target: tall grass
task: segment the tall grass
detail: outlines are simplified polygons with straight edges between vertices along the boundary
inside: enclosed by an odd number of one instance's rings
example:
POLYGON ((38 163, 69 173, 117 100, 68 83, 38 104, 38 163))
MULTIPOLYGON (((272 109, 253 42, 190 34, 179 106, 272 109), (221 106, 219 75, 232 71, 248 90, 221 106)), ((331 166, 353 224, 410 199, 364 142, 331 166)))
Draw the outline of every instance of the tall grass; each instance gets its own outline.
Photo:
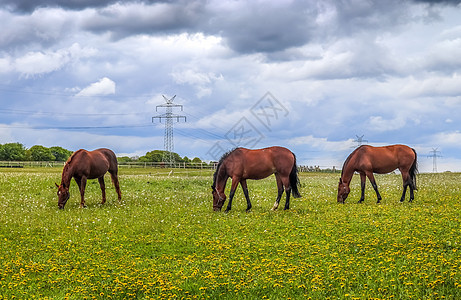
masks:
POLYGON ((76 183, 72 182, 71 197, 64 211, 58 210, 55 182, 59 183, 61 168, 41 169, 0 170, 0 298, 47 298, 59 299, 194 298, 245 299, 263 298, 366 299, 371 298, 460 299, 461 275, 460 174, 423 174, 418 177, 419 188, 413 203, 399 203, 402 187, 399 175, 376 176, 383 199, 381 204, 376 204, 376 197, 369 183, 364 204, 356 204, 360 196, 359 178, 354 178, 351 193, 344 206, 336 203, 337 174, 301 174, 302 198, 292 199, 290 211, 270 211, 277 193, 274 177, 259 181, 250 181, 249 186, 253 207, 251 213, 245 213, 246 202, 240 188, 236 194, 233 208, 228 214, 212 212, 211 189, 212 172, 208 170, 193 171, 149 169, 120 169, 120 180, 123 200, 120 204, 108 176, 106 185, 108 202, 101 206, 99 185, 96 180, 88 181, 86 195, 87 209, 80 209, 76 183))

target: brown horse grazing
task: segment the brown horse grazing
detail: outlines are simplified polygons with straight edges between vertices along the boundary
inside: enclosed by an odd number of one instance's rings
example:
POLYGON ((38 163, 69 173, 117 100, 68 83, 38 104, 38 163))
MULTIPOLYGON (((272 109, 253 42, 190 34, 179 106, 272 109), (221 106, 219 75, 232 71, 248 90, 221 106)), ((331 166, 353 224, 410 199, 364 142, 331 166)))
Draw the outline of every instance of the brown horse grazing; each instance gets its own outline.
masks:
POLYGON ((121 193, 117 174, 118 170, 118 166, 117 159, 113 151, 103 148, 92 151, 88 151, 81 149, 73 153, 69 159, 67 160, 63 169, 62 176, 61 185, 56 185, 58 188, 58 208, 63 209, 70 196, 69 190, 71 179, 74 178, 79 187, 81 198, 80 208, 85 207, 84 195, 87 179, 98 179, 102 193, 102 200, 101 204, 105 203, 106 199, 104 177, 105 173, 109 172, 117 193, 119 201, 121 200, 121 193))
POLYGON ((382 198, 378 191, 377 185, 373 173, 382 174, 388 173, 393 171, 398 168, 401 172, 403 183, 403 192, 400 201, 404 201, 407 188, 410 187, 410 203, 414 198, 414 189, 416 191, 417 155, 415 150, 405 145, 393 145, 381 147, 374 147, 367 145, 363 145, 353 151, 346 160, 343 166, 341 176, 338 187, 337 201, 343 203, 346 199, 350 191, 349 185, 354 172, 359 172, 361 180, 361 196, 359 203, 364 202, 366 177, 368 177, 377 195, 377 204, 382 198))
POLYGON ((232 178, 232 183, 226 213, 231 209, 234 194, 239 183, 242 187, 247 203, 247 213, 252 207, 249 197, 246 179, 263 179, 275 173, 278 190, 278 195, 275 203, 272 209, 277 210, 284 189, 286 194, 285 209, 289 209, 290 191, 296 199, 301 196, 298 190, 299 180, 297 175, 296 156, 289 150, 282 147, 270 147, 265 149, 251 150, 244 148, 237 148, 228 152, 221 157, 216 170, 213 176, 212 192, 213 196, 213 208, 216 212, 221 209, 226 199, 225 189, 228 178, 232 178))

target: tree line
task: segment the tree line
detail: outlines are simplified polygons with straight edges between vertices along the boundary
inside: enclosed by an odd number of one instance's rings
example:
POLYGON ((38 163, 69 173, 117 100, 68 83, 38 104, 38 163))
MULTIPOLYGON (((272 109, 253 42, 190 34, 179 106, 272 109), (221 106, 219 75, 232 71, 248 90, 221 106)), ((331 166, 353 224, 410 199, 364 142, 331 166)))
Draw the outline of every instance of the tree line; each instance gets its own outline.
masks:
POLYGON ((40 145, 36 145, 31 147, 32 148, 26 149, 23 144, 17 143, 9 143, 5 144, 0 144, 0 161, 66 161, 69 156, 74 152, 57 146, 48 148, 40 145))
MULTIPOLYGON (((0 144, 0 161, 65 161, 72 155, 73 151, 57 146, 48 148, 40 145, 35 145, 28 149, 22 143, 8 143, 4 144, 0 144)), ((118 157, 118 162, 162 162, 165 151, 159 150, 153 150, 140 157, 118 157)), ((186 156, 182 157, 178 154, 173 152, 172 155, 175 163, 202 163, 202 161, 197 157, 190 159, 186 156)))

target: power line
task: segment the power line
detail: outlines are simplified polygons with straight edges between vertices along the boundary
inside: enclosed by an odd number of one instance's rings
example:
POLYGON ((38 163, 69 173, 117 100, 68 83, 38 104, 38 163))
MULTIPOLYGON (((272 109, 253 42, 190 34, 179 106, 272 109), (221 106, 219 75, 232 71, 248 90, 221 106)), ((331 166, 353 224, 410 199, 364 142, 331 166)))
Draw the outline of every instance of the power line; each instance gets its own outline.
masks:
POLYGON ((58 130, 80 130, 103 129, 114 129, 135 128, 148 127, 152 127, 151 123, 150 125, 141 124, 139 125, 126 125, 104 126, 38 126, 16 125, 0 125, 0 128, 15 128, 20 129, 43 130, 51 130, 53 129, 58 130))
POLYGON ((139 98, 137 99, 152 97, 155 95, 149 94, 139 95, 119 94, 115 95, 115 94, 106 95, 102 94, 94 95, 76 95, 80 91, 72 92, 64 92, 44 90, 24 90, 24 88, 19 86, 15 86, 0 84, 0 92, 10 93, 27 94, 34 95, 57 96, 64 97, 87 98, 139 98))
POLYGON ((45 115, 50 116, 48 115, 63 116, 77 116, 77 117, 81 116, 88 117, 111 116, 119 116, 136 115, 147 114, 144 112, 122 113, 80 113, 60 112, 38 111, 19 110, 13 109, 0 109, 0 113, 5 114, 31 115, 29 114, 38 115, 45 115))

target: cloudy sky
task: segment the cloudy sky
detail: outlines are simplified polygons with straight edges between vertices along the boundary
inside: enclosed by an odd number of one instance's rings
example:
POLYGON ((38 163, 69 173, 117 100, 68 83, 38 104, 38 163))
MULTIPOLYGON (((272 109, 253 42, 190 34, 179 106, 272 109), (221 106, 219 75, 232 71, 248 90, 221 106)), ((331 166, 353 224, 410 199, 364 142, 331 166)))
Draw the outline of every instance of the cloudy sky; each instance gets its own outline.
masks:
POLYGON ((286 146, 296 153, 300 164, 340 167, 360 138, 374 146, 399 143, 406 144, 417 149, 421 171, 432 171, 431 151, 436 150, 438 171, 461 171, 461 35, 461 1, 379 0, 232 1, 228 0, 191 1, 37 0, 0 0, 0 123, 0 144, 19 141, 28 148, 34 145, 59 146, 69 149, 110 147, 119 155, 143 155, 148 151, 164 148, 164 119, 151 118, 165 114, 163 94, 180 106, 173 108, 173 115, 186 117, 174 119, 174 151, 181 155, 209 160, 217 159, 225 151, 238 145, 256 148, 274 145, 286 146))

